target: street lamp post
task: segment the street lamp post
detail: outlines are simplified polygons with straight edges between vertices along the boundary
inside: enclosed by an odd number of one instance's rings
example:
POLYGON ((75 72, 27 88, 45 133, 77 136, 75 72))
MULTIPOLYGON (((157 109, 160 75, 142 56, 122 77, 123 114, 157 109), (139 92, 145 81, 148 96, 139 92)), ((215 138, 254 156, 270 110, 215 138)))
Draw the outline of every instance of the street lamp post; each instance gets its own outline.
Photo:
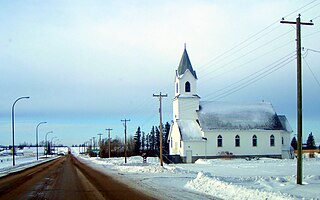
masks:
POLYGON ((13 148, 12 146, 13 150, 13 166, 15 166, 15 150, 14 135, 14 107, 17 102, 18 101, 22 99, 27 99, 31 97, 21 97, 17 99, 16 99, 12 106, 12 138, 13 146, 12 144, 13 148))
POLYGON ((38 127, 42 124, 48 123, 46 122, 41 122, 37 124, 36 129, 36 147, 37 161, 39 159, 38 150, 38 127))
POLYGON ((48 149, 48 145, 47 136, 49 133, 53 133, 53 131, 48 131, 50 132, 47 132, 45 137, 46 147, 46 157, 47 159, 48 149))

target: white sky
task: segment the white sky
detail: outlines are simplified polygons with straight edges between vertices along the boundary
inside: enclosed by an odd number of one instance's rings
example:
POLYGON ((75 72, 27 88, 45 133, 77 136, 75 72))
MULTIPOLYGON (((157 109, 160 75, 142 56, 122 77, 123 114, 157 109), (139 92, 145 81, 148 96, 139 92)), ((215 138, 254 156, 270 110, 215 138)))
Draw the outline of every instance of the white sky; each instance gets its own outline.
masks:
MULTIPOLYGON (((164 100, 164 121, 171 121, 175 70, 179 63, 185 42, 193 66, 198 76, 198 93, 205 100, 237 101, 246 102, 270 101, 278 113, 287 115, 295 130, 296 101, 295 60, 264 78, 228 96, 223 95, 230 89, 225 87, 247 76, 272 64, 295 50, 295 29, 291 26, 278 23, 284 15, 287 20, 294 20, 298 13, 302 13, 302 21, 314 20, 315 26, 302 27, 303 38, 302 43, 305 48, 320 50, 320 1, 241 1, 0 1, 0 22, 2 26, 0 33, 0 144, 11 144, 11 107, 14 100, 21 96, 30 96, 30 100, 20 100, 16 106, 16 142, 35 143, 34 134, 36 124, 42 121, 48 121, 47 125, 41 125, 40 138, 44 138, 45 132, 53 130, 51 137, 56 136, 65 144, 80 144, 101 133, 106 134, 105 128, 113 128, 114 134, 122 136, 123 126, 120 120, 124 118, 130 118, 128 133, 133 134, 139 125, 143 131, 149 132, 152 125, 158 124, 158 100, 151 97, 153 93, 168 93, 169 97, 164 100), (220 93, 223 98, 217 98, 220 93)), ((316 138, 320 142, 319 107, 320 87, 306 66, 304 72, 304 101, 305 136, 312 130, 316 138)), ((306 59, 315 76, 320 80, 319 54, 309 51, 306 59)))

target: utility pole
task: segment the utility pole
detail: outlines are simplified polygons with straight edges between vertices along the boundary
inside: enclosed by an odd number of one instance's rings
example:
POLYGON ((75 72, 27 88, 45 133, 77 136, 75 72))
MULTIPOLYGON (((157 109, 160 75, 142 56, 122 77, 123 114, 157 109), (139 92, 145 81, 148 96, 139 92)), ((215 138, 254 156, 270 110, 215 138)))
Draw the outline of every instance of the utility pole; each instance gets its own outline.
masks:
POLYGON ((110 131, 113 129, 110 128, 105 129, 108 131, 108 153, 109 159, 111 156, 111 152, 110 139, 110 131))
POLYGON ((313 25, 313 23, 311 22, 301 22, 300 15, 301 14, 299 14, 295 22, 287 21, 280 21, 280 23, 287 24, 295 24, 296 26, 296 31, 297 51, 297 184, 302 184, 302 83, 301 79, 302 77, 302 73, 301 66, 302 68, 301 59, 301 25, 313 25))
POLYGON ((97 137, 92 137, 93 139, 93 151, 95 151, 95 138, 97 137))
POLYGON ((160 117, 160 163, 162 167, 163 165, 162 150, 162 142, 163 138, 162 134, 163 136, 162 131, 162 97, 167 97, 167 94, 161 94, 161 92, 158 94, 153 94, 153 97, 158 97, 159 99, 160 105, 159 109, 160 117))
POLYGON ((96 135, 99 135, 99 148, 101 144, 101 135, 104 135, 102 133, 100 133, 96 135))
POLYGON ((131 120, 129 119, 125 119, 120 121, 124 122, 124 128, 125 126, 124 135, 124 149, 125 159, 125 163, 127 163, 127 158, 126 143, 126 135, 127 127, 126 123, 131 120))

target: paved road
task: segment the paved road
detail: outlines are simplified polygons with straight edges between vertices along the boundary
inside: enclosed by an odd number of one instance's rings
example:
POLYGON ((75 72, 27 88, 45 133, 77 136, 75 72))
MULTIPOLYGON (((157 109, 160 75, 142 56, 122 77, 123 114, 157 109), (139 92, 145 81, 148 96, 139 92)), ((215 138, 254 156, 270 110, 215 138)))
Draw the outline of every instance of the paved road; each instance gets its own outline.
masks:
POLYGON ((32 199, 39 200, 46 199, 50 200, 69 199, 73 200, 92 199, 98 200, 101 199, 134 199, 156 199, 131 188, 130 187, 115 180, 110 177, 83 164, 70 154, 48 163, 43 164, 30 169, 0 178, 0 199, 32 199))

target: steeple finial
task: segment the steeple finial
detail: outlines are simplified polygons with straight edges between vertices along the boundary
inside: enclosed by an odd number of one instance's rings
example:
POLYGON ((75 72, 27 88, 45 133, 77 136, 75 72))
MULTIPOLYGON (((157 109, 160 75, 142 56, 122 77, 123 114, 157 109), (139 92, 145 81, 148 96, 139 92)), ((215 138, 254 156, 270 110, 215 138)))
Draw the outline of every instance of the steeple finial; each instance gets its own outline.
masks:
POLYGON ((186 43, 184 43, 184 50, 186 50, 186 43))

